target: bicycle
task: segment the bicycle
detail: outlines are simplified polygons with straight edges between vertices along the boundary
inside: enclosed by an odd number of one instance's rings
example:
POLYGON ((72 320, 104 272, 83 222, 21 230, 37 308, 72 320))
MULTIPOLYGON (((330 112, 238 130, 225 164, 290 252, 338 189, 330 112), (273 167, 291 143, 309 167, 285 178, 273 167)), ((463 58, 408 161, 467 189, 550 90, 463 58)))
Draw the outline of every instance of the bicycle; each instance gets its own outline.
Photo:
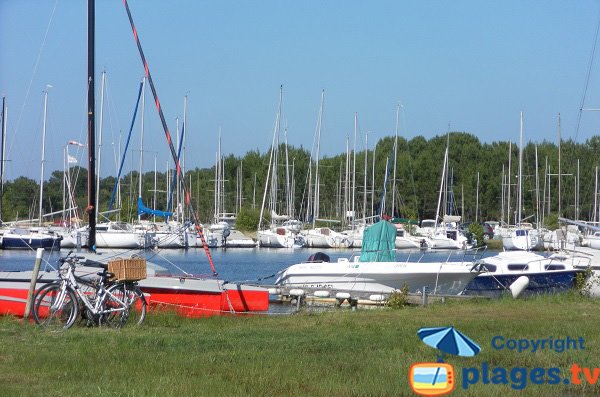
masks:
POLYGON ((71 251, 67 256, 59 259, 60 264, 58 270, 59 280, 46 285, 38 290, 34 298, 33 311, 33 316, 36 323, 49 328, 61 328, 68 329, 75 323, 81 311, 83 320, 88 325, 100 325, 105 324, 119 329, 127 323, 138 325, 142 323, 145 319, 147 303, 143 294, 135 282, 129 281, 109 281, 115 275, 109 272, 106 265, 102 265, 103 271, 97 273, 98 278, 88 279, 74 275, 76 266, 85 257, 71 256, 71 251), (64 263, 68 265, 63 268, 64 263))

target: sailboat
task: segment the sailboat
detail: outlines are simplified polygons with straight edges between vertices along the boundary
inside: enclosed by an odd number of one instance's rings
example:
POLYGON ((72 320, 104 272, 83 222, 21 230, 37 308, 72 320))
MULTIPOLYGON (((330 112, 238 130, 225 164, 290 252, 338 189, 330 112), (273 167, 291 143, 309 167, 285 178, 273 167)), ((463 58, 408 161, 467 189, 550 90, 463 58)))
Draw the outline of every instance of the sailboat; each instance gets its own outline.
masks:
POLYGON ((503 236, 502 240, 504 249, 509 250, 522 250, 526 251, 539 249, 542 245, 543 241, 538 231, 534 229, 532 223, 523 222, 522 214, 523 200, 522 172, 523 154, 523 114, 521 111, 520 118, 520 130, 519 153, 518 189, 517 194, 516 226, 507 236, 503 236))
MULTIPOLYGON (((280 87, 279 103, 273 135, 269 164, 259 219, 257 234, 257 238, 259 247, 282 248, 299 248, 305 246, 305 239, 299 232, 301 227, 301 223, 294 219, 290 219, 289 214, 278 214, 278 199, 277 195, 278 177, 278 167, 280 124, 281 119, 282 97, 283 96, 282 87, 280 87), (270 226, 264 230, 262 226, 263 217, 265 208, 270 215, 270 226), (267 192, 269 192, 268 208, 265 207, 267 199, 267 192)), ((286 201, 288 204, 286 210, 291 208, 289 201, 291 198, 288 193, 286 201)))
POLYGON ((321 102, 316 133, 316 149, 314 179, 314 190, 313 188, 314 197, 312 201, 313 207, 311 213, 311 208, 307 208, 307 212, 309 212, 312 219, 312 228, 304 232, 307 247, 316 248, 347 248, 352 246, 353 241, 351 237, 345 234, 337 232, 328 227, 316 227, 316 222, 319 216, 320 194, 319 160, 320 154, 320 142, 322 123, 323 111, 324 93, 322 91, 321 102))
POLYGON ((461 232, 458 227, 461 217, 459 216, 447 214, 448 204, 445 199, 443 203, 442 198, 449 189, 448 184, 449 142, 449 132, 448 132, 441 180, 435 220, 423 220, 421 223, 420 234, 424 237, 426 247, 434 249, 465 249, 469 248, 468 240, 461 232), (444 216, 439 216, 443 207, 444 216), (438 221, 441 217, 441 223, 438 221))
MULTIPOLYGON (((37 228, 13 226, 10 226, 0 229, 0 248, 5 249, 13 249, 34 250, 38 248, 51 249, 60 249, 61 236, 47 231, 42 225, 43 212, 43 187, 44 175, 46 130, 48 93, 48 88, 52 86, 46 86, 46 90, 44 90, 44 110, 42 138, 42 148, 41 171, 39 201, 39 215, 37 228)), ((6 118, 4 109, 3 108, 2 131, 5 131, 5 122, 6 118)))

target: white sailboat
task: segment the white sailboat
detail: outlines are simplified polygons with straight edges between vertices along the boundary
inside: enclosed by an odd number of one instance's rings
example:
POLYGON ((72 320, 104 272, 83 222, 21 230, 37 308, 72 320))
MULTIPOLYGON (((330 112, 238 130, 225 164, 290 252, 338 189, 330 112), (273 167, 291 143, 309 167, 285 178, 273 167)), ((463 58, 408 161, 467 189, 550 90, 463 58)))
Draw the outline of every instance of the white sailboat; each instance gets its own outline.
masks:
POLYGON ((502 240, 504 249, 509 250, 534 250, 539 249, 542 245, 542 237, 536 229, 534 229, 532 224, 523 222, 522 213, 523 202, 522 191, 523 187, 522 184, 523 174, 522 170, 523 144, 523 114, 521 111, 520 118, 520 131, 519 154, 518 188, 517 195, 517 209, 516 214, 517 218, 516 227, 512 230, 508 236, 503 236, 502 240))
MULTIPOLYGON (((281 118, 282 104, 282 87, 280 87, 280 92, 278 109, 274 129, 270 155, 269 165, 265 182, 265 186, 259 219, 257 234, 258 245, 261 247, 280 248, 298 248, 305 245, 304 237, 298 233, 297 222, 291 222, 289 215, 282 215, 277 213, 278 205, 278 155, 281 118), (265 229, 261 228, 265 209, 271 214, 270 226, 265 229), (268 208, 265 207, 268 192, 269 194, 268 208)), ((288 194, 286 202, 291 198, 288 194)), ((290 209, 289 204, 285 208, 290 209)))

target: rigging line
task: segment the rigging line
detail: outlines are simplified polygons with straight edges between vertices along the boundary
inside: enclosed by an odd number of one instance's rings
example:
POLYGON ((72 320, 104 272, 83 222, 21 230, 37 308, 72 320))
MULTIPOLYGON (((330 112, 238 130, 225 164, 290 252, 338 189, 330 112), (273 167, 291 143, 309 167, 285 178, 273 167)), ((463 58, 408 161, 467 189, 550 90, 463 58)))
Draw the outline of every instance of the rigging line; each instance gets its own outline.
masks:
POLYGON ((579 112, 577 120, 576 130, 575 135, 575 142, 577 142, 583 108, 589 85, 593 63, 597 46, 598 35, 600 30, 600 13, 599 11, 598 22, 596 28, 594 40, 586 77, 583 94, 579 108, 579 112))
POLYGON ((207 244, 196 212, 192 206, 190 193, 185 183, 185 179, 183 175, 179 160, 177 156, 167 124, 157 94, 149 69, 132 17, 127 0, 123 0, 133 33, 144 68, 155 102, 156 107, 158 112, 172 157, 176 165, 176 171, 180 177, 180 182, 182 186, 186 204, 188 205, 196 231, 201 240, 205 252, 214 275, 216 278, 217 273, 207 244))
MULTIPOLYGON (((29 82, 21 109, 18 116, 16 125, 15 132, 18 132, 27 101, 30 93, 34 78, 37 72, 43 50, 45 47, 46 41, 54 16, 57 6, 59 0, 56 0, 53 7, 40 48, 35 62, 30 81, 29 82)), ((19 134, 15 133, 9 145, 9 150, 10 152, 15 141, 15 137, 19 134)))
POLYGON ((143 87, 143 80, 140 84, 138 94, 130 127, 129 132, 124 150, 122 156, 121 164, 120 164, 110 200, 109 201, 108 210, 110 211, 114 202, 118 184, 120 179, 128 148, 130 141, 131 136, 134 126, 137 114, 143 87))

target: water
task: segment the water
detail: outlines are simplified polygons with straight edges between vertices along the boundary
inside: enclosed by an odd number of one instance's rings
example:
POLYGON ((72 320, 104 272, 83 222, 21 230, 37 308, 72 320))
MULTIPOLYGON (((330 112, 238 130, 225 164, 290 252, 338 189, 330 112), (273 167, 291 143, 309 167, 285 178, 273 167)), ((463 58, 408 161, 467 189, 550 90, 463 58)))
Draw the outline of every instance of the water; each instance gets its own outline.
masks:
MULTIPOLYGON (((307 260, 309 256, 319 251, 325 252, 333 263, 339 258, 349 258, 360 253, 350 249, 331 249, 325 250, 302 248, 304 249, 283 249, 253 248, 251 249, 214 249, 210 251, 219 278, 232 282, 246 282, 264 284, 273 284, 275 280, 275 274, 289 266, 307 260)), ((175 274, 189 273, 196 275, 212 275, 211 267, 203 249, 194 248, 186 250, 171 250, 145 251, 146 258, 150 261, 165 267, 175 274)), ((455 261, 472 261, 473 256, 467 256, 459 251, 434 251, 422 252, 414 249, 413 251, 398 251, 397 259, 401 261, 411 260, 416 261, 420 259, 425 262, 450 260, 455 261)), ((0 271, 17 270, 30 270, 35 260, 35 251, 0 250, 0 271)), ((44 251, 42 269, 50 269, 55 266, 58 258, 66 255, 69 251, 64 249, 59 252, 44 251)), ((103 250, 100 257, 128 257, 137 251, 121 251, 103 250)), ((488 251, 483 255, 488 256, 497 253, 488 251)))

